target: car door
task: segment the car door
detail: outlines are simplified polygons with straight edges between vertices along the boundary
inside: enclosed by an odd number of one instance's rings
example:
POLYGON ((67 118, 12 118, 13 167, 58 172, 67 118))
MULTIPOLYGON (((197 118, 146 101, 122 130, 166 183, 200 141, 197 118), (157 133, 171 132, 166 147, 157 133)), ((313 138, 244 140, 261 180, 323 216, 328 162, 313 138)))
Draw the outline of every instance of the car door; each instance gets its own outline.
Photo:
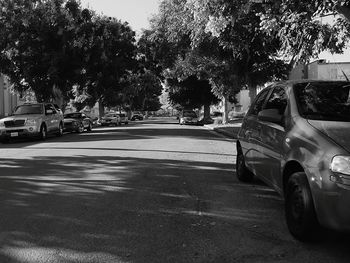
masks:
POLYGON ((259 93, 254 101, 251 106, 243 122, 240 134, 241 138, 240 140, 242 148, 245 149, 245 158, 247 167, 256 174, 256 167, 260 165, 256 163, 261 161, 261 126, 258 121, 258 114, 263 107, 267 97, 270 94, 272 87, 267 87, 259 93))
POLYGON ((288 101, 287 97, 286 88, 280 85, 275 87, 269 96, 263 108, 265 110, 272 109, 276 109, 280 113, 282 117, 282 121, 279 123, 275 123, 267 121, 259 121, 259 125, 261 126, 261 152, 262 150, 261 161, 257 163, 260 165, 256 168, 261 176, 263 176, 269 183, 275 187, 279 188, 282 184, 281 171, 281 161, 283 158, 282 151, 285 134, 284 119, 286 118, 288 101))
POLYGON ((47 128, 47 132, 51 132, 54 128, 54 121, 53 123, 54 117, 54 110, 52 105, 50 104, 45 104, 45 121, 47 128))

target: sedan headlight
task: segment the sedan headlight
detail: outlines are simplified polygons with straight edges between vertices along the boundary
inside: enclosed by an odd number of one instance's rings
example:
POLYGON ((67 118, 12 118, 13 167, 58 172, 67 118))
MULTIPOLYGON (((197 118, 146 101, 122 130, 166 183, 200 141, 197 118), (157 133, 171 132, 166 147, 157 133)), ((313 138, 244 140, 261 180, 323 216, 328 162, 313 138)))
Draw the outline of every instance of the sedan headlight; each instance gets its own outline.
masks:
POLYGON ((339 156, 341 155, 333 157, 330 167, 331 171, 336 172, 334 173, 339 173, 347 175, 350 175, 350 156, 339 156))
POLYGON ((37 122, 36 119, 27 119, 25 123, 26 126, 31 126, 36 125, 37 122))
POLYGON ((0 122, 0 127, 5 127, 5 126, 4 122, 0 122))

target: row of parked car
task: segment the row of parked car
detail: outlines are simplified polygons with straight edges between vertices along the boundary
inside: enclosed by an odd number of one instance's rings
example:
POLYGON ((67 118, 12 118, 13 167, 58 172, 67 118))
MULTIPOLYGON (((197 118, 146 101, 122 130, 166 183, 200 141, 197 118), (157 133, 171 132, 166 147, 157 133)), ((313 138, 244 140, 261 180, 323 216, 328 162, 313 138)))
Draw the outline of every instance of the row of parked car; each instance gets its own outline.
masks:
MULTIPOLYGON (((78 112, 63 114, 61 110, 57 105, 50 103, 27 103, 16 107, 12 115, 2 119, 0 119, 0 141, 5 142, 13 138, 26 137, 39 137, 44 141, 49 134, 54 134, 58 136, 62 136, 64 132, 74 132, 81 133, 85 131, 91 131, 94 126, 98 125, 102 126, 128 124, 128 116, 124 113, 118 112, 108 113, 100 119, 94 120, 84 113, 78 112)), ((142 114, 137 113, 132 116, 131 120, 142 120, 143 118, 142 114)))

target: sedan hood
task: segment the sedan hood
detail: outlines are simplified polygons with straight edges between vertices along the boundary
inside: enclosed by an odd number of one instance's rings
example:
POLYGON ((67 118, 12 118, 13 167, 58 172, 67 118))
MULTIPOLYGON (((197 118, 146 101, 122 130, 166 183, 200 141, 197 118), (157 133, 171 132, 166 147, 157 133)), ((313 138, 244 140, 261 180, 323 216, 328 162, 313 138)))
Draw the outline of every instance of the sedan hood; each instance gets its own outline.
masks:
POLYGON ((14 115, 6 117, 0 120, 3 121, 8 121, 17 120, 21 119, 19 120, 28 119, 36 119, 41 117, 43 115, 39 114, 29 114, 25 115, 14 115))
POLYGON ((350 152, 350 122, 346 122, 326 121, 312 120, 308 120, 309 123, 315 128, 330 138, 349 152, 350 152))

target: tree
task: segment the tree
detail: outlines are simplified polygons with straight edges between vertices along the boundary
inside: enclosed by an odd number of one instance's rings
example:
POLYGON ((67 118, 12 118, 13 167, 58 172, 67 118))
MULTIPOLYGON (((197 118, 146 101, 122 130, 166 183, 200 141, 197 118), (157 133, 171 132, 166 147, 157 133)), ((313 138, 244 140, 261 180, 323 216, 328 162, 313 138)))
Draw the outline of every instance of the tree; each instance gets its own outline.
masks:
POLYGON ((82 9, 78 0, 54 0, 50 1, 42 0, 29 1, 25 0, 11 0, 0 2, 0 22, 5 26, 0 33, 0 71, 9 76, 17 91, 33 90, 38 101, 47 101, 53 99, 58 89, 65 100, 78 97, 78 103, 93 105, 98 101, 107 106, 112 106, 119 103, 125 80, 135 66, 136 47, 135 42, 135 34, 128 25, 116 19, 97 15, 88 9, 82 9))
MULTIPOLYGON (((238 1, 239 0, 231 1, 227 0, 219 1, 211 1, 207 0, 199 1, 195 0, 190 2, 193 12, 193 16, 197 18, 197 24, 201 23, 205 27, 205 31, 209 32, 221 39, 225 40, 224 36, 228 29, 233 27, 238 24, 242 25, 248 29, 252 24, 244 18, 253 12, 259 21, 259 24, 256 28, 258 32, 267 35, 268 39, 273 39, 278 41, 278 56, 283 58, 289 62, 291 67, 299 62, 308 61, 312 58, 316 57, 321 51, 328 50, 334 53, 342 52, 349 37, 349 23, 341 17, 337 17, 335 24, 326 24, 321 21, 323 17, 339 14, 346 14, 349 9, 349 1, 333 0, 300 1, 280 0, 275 1, 269 0, 258 1, 254 0, 238 1), (209 19, 202 19, 206 17, 209 19)), ((193 38, 200 39, 201 34, 196 34, 193 38)), ((224 41, 224 45, 230 45, 230 42, 224 41)))
POLYGON ((136 66, 136 59, 135 32, 131 30, 127 23, 122 23, 118 20, 113 18, 102 16, 94 16, 92 23, 91 31, 89 34, 89 44, 84 47, 88 55, 85 60, 83 65, 84 75, 83 81, 78 87, 78 95, 82 95, 87 94, 86 103, 93 104, 98 100, 103 110, 103 106, 114 107, 123 103, 123 90, 129 76, 136 66))
POLYGON ((156 111, 160 109, 161 105, 159 101, 159 97, 162 92, 162 86, 160 81, 154 73, 150 71, 145 69, 143 73, 136 73, 130 76, 128 82, 128 87, 126 85, 124 93, 126 98, 126 101, 131 109, 132 110, 152 111, 156 111))
POLYGON ((74 0, 65 1, 61 0, 47 1, 40 1, 10 0, 0 2, 0 22, 3 26, 0 36, 0 71, 9 76, 11 81, 14 85, 15 89, 21 92, 30 89, 35 93, 38 101, 44 101, 52 99, 55 95, 55 89, 61 91, 63 96, 67 97, 73 84, 78 81, 81 69, 82 56, 83 52, 77 44, 80 40, 76 35, 79 30, 91 16, 90 11, 81 9, 78 3, 74 0))
POLYGON ((261 5, 254 5, 246 11, 245 7, 246 1, 204 1, 194 0, 190 1, 182 0, 164 0, 161 6, 160 13, 153 26, 163 33, 168 42, 176 44, 189 42, 189 46, 184 46, 178 54, 179 58, 176 60, 186 63, 185 67, 190 72, 195 74, 199 79, 208 79, 212 86, 212 90, 218 97, 234 100, 235 95, 243 87, 254 87, 265 82, 286 77, 288 67, 277 55, 281 44, 277 38, 271 37, 259 28, 261 20, 258 15, 261 10, 261 5), (167 22, 167 29, 162 25, 167 22), (235 19, 229 20, 232 14, 235 19))

